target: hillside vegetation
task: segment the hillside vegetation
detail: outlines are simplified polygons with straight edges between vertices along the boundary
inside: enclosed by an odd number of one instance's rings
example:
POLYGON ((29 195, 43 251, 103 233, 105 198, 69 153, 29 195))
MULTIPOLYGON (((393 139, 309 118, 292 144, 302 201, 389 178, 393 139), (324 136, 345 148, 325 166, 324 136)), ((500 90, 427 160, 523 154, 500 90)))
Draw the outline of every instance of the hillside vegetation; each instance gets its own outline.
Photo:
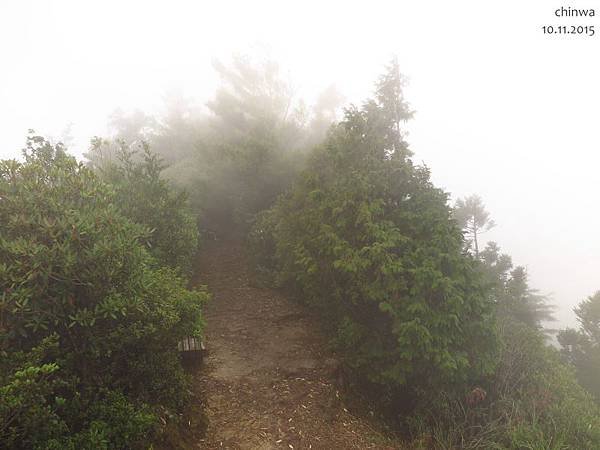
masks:
MULTIPOLYGON (((525 267, 516 265, 494 242, 482 243, 482 234, 495 225, 477 194, 450 204, 450 195, 432 184, 428 167, 414 163, 403 125, 414 115, 403 93, 404 80, 394 59, 376 83, 373 98, 345 108, 342 118, 336 116, 342 97, 331 87, 310 107, 296 97, 274 62, 256 63, 241 57, 229 64, 215 63, 223 82, 205 111, 197 111, 181 98, 170 98, 165 116, 153 117, 140 112, 113 115, 111 136, 94 138, 84 162, 79 162, 62 146, 31 133, 21 160, 0 161, 0 442, 5 448, 50 449, 146 448, 165 444, 167 427, 186 429, 182 414, 197 399, 191 387, 219 388, 222 378, 184 370, 176 346, 183 337, 204 335, 204 307, 210 294, 195 274, 209 273, 214 281, 231 279, 232 289, 219 285, 235 309, 216 308, 213 317, 224 322, 240 308, 279 308, 291 299, 299 303, 299 322, 321 329, 340 363, 334 378, 313 350, 315 386, 325 378, 324 398, 338 399, 338 388, 360 408, 331 407, 362 431, 370 420, 384 432, 364 435, 354 443, 398 443, 409 448, 600 449, 600 294, 585 299, 576 310, 581 327, 559 332, 560 351, 549 345, 545 325, 554 312, 546 297, 530 286, 525 267), (213 267, 236 267, 233 273, 196 272, 197 256, 206 264, 203 243, 215 239, 223 246, 208 253, 218 258, 242 240, 251 269, 214 260, 213 267), (234 288, 254 293, 256 302, 230 291, 234 288), (273 292, 285 299, 273 303, 273 292), (239 280, 249 272, 253 280, 239 280)), ((328 433, 330 446, 351 441, 340 421, 328 433), (334 428, 345 436, 331 437, 334 428)), ((215 349, 223 359, 240 343, 217 335, 215 349)), ((256 319, 255 310, 238 314, 267 328, 270 322, 256 319)), ((286 343, 279 328, 261 334, 286 343)), ((269 368, 279 370, 279 360, 270 353, 269 368)), ((265 379, 275 386, 284 378, 271 374, 265 379)), ((315 420, 310 429, 322 430, 322 423, 315 420)), ((248 365, 260 361, 248 352, 248 365)), ((270 384, 254 382, 266 392, 270 384)), ((279 310, 273 320, 287 316, 279 310)))
POLYGON ((271 275, 270 279, 321 311, 333 328, 332 339, 344 355, 349 374, 361 387, 377 394, 378 404, 418 441, 443 448, 594 448, 600 444, 600 415, 590 396, 578 385, 572 371, 559 360, 558 353, 545 345, 540 322, 549 316, 543 299, 530 290, 523 267, 506 274, 513 264, 491 244, 483 253, 464 238, 459 227, 460 213, 470 221, 485 216, 481 205, 474 212, 457 207, 455 215, 448 205, 448 195, 431 185, 428 168, 413 164, 400 127, 411 115, 402 95, 402 80, 395 62, 377 84, 374 99, 346 110, 344 119, 331 129, 324 143, 314 150, 307 167, 291 190, 257 220, 249 241, 261 271, 271 275))
MULTIPOLYGON (((54 146, 39 137, 31 136, 24 154, 24 162, 3 161, 0 166, 0 289, 2 293, 0 315, 0 440, 6 448, 74 449, 127 448, 143 444, 160 431, 161 419, 179 409, 186 402, 188 381, 174 350, 182 337, 201 333, 202 320, 201 307, 207 298, 206 292, 188 289, 179 269, 169 266, 168 242, 153 242, 150 225, 163 226, 156 218, 172 205, 162 204, 146 186, 151 184, 152 173, 139 174, 147 181, 128 185, 130 195, 153 203, 156 216, 141 217, 122 200, 119 186, 103 182, 96 174, 67 154, 60 145, 54 146)), ((195 225, 190 226, 185 212, 181 211, 182 222, 169 224, 172 233, 188 233, 192 237, 187 244, 194 247, 197 237, 195 225)))

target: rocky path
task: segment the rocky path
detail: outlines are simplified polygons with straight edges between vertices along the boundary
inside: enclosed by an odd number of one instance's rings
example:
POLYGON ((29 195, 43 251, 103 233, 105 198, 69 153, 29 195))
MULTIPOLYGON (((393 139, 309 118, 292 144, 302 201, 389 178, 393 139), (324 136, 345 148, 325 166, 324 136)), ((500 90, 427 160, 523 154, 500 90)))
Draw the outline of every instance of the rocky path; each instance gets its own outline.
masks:
POLYGON ((197 387, 205 398, 204 410, 208 420, 208 427, 204 438, 197 443, 199 448, 212 449, 387 449, 398 448, 364 421, 347 412, 335 387, 337 362, 327 347, 327 339, 319 332, 318 324, 311 320, 309 312, 276 291, 252 286, 242 246, 239 242, 217 242, 210 244, 202 253, 199 276, 201 283, 208 285, 213 297, 206 309, 206 343, 209 354, 198 376, 197 387))

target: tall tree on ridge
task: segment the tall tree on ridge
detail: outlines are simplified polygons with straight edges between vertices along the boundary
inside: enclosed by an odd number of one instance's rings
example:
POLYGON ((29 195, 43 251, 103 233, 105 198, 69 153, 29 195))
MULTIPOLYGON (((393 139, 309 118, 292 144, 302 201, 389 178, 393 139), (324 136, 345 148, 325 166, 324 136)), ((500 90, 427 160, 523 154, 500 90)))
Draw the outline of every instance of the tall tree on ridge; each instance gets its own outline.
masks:
POLYGON ((491 219, 489 214, 486 210, 482 200, 480 196, 474 194, 466 198, 457 200, 454 209, 454 215, 460 227, 464 230, 470 241, 473 244, 476 258, 479 258, 479 250, 478 239, 479 235, 489 230, 495 226, 495 222, 491 219))

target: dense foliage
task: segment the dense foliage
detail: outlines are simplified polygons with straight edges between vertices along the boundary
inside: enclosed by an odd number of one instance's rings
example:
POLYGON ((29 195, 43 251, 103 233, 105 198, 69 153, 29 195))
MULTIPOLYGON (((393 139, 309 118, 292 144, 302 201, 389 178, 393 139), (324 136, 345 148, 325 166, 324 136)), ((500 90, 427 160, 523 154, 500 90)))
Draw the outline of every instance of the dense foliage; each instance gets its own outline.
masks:
POLYGON ((427 168, 414 165, 400 129, 400 123, 412 115, 402 96, 402 80, 395 62, 378 83, 375 99, 366 102, 362 108, 352 107, 346 110, 345 119, 331 131, 325 143, 315 151, 303 176, 290 193, 282 197, 271 211, 264 213, 255 225, 249 241, 260 264, 271 264, 278 273, 279 282, 293 289, 306 301, 323 312, 335 326, 337 343, 353 371, 391 394, 390 398, 406 402, 425 396, 433 389, 453 389, 471 382, 492 371, 494 342, 492 309, 474 259, 463 253, 463 238, 447 204, 447 195, 432 185, 427 168))
POLYGON ((589 395, 576 381, 573 371, 561 362, 557 351, 545 344, 545 337, 540 331, 518 322, 500 318, 498 330, 500 348, 497 367, 493 375, 484 381, 485 390, 477 389, 461 397, 442 394, 428 406, 418 411, 411 421, 417 447, 422 446, 446 449, 458 448, 467 449, 595 449, 600 447, 600 411, 589 395))
POLYGON ((335 344, 342 350, 348 373, 362 381, 360 389, 377 389, 376 407, 397 412, 413 446, 427 448, 527 448, 531 449, 596 448, 600 447, 600 413, 587 392, 576 382, 573 371, 559 359, 558 352, 547 345, 543 324, 552 318, 552 306, 529 284, 525 268, 518 266, 492 242, 482 252, 476 239, 494 224, 478 196, 457 203, 455 210, 448 209, 446 194, 432 185, 427 168, 413 165, 399 125, 411 115, 402 95, 402 80, 394 63, 378 84, 375 99, 347 110, 344 120, 331 130, 325 142, 316 149, 299 181, 271 209, 258 215, 248 241, 259 278, 289 289, 321 312, 327 327, 333 325, 335 344))
POLYGON ((150 232, 147 242, 151 253, 161 263, 173 268, 179 268, 189 275, 192 265, 192 260, 197 251, 198 243, 198 224, 188 205, 188 194, 182 191, 178 192, 172 188, 169 182, 162 178, 161 174, 165 167, 156 154, 151 152, 148 144, 143 142, 138 145, 142 148, 130 150, 124 142, 114 143, 97 138, 92 141, 92 147, 87 156, 99 155, 109 147, 118 145, 119 149, 114 160, 110 160, 97 167, 99 175, 114 189, 114 201, 122 214, 134 222, 144 225, 150 232))
POLYGON ((0 289, 0 397, 0 440, 13 448, 131 448, 144 442, 158 429, 159 417, 181 406, 186 396, 186 380, 178 358, 177 343, 183 336, 200 333, 201 307, 207 296, 205 292, 186 290, 186 282, 172 268, 165 268, 147 252, 148 230, 123 216, 118 207, 116 193, 90 170, 67 155, 61 145, 53 146, 40 137, 30 137, 23 162, 5 161, 0 162, 0 289))
POLYGON ((570 329, 562 330, 558 336, 558 340, 562 347, 562 352, 566 360, 574 366, 579 382, 592 393, 598 402, 600 402, 600 292, 596 292, 594 295, 581 302, 575 310, 580 325, 579 329, 570 329))
POLYGON ((545 323, 554 318, 547 298, 530 286, 527 271, 491 241, 482 249, 481 235, 494 225, 479 196, 465 197, 449 208, 447 194, 433 185, 428 168, 414 164, 401 126, 413 115, 403 95, 403 80, 395 60, 377 83, 374 99, 346 109, 343 120, 331 126, 340 97, 333 88, 326 91, 310 109, 293 97, 291 86, 271 61, 256 65, 239 56, 230 65, 214 64, 224 83, 203 113, 178 98, 170 98, 165 117, 155 118, 140 112, 113 115, 111 139, 94 138, 85 166, 67 154, 62 145, 52 145, 40 137, 30 136, 23 161, 0 161, 0 443, 6 447, 50 449, 145 448, 189 398, 188 381, 178 358, 177 343, 184 336, 201 334, 201 309, 209 294, 186 287, 198 245, 198 226, 221 235, 249 231, 247 243, 259 280, 280 286, 317 311, 343 359, 343 374, 350 387, 371 395, 372 405, 404 430, 415 448, 600 449, 600 392, 600 292, 582 302, 576 310, 581 327, 560 332, 561 353, 547 345, 545 323))

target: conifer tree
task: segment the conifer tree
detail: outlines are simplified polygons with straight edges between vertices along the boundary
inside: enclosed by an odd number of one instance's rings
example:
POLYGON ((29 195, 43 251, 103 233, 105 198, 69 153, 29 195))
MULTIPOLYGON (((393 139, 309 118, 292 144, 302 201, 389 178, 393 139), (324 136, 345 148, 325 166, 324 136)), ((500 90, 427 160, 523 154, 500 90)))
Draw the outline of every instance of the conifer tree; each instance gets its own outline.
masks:
POLYGON ((485 209, 482 199, 477 195, 473 195, 456 201, 454 215, 459 225, 465 232, 468 237, 468 243, 474 246, 475 257, 479 259, 479 236, 483 233, 489 230, 495 226, 494 222, 490 217, 489 213, 485 209))
POLYGON ((277 249, 274 265, 278 266, 280 283, 301 292, 301 297, 330 318, 336 330, 335 340, 355 374, 391 392, 398 392, 406 400, 435 387, 450 389, 490 371, 494 345, 492 307, 474 260, 463 252, 463 237, 451 215, 447 194, 431 184, 428 168, 413 165, 401 125, 412 113, 402 94, 403 80, 399 73, 397 62, 393 61, 377 84, 375 96, 361 107, 351 106, 346 110, 345 117, 331 132, 326 142, 313 153, 307 169, 292 191, 281 199, 256 225, 254 234, 266 246, 277 249))

